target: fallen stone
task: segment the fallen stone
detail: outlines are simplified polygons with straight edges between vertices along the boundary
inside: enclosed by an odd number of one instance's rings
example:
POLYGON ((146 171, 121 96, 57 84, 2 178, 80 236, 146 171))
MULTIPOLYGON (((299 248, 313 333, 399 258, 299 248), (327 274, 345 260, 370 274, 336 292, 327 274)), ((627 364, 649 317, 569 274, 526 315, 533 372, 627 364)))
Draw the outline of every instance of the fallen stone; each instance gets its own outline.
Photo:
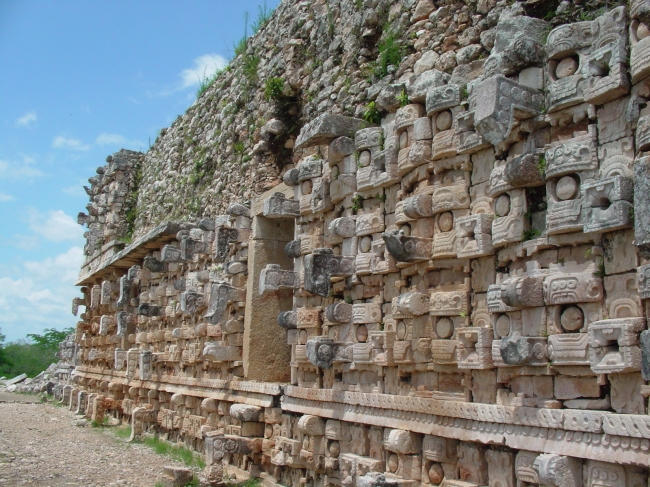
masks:
POLYGON ((27 375, 23 373, 7 381, 5 385, 10 386, 14 384, 17 384, 27 379, 27 375))
POLYGON ((193 475, 192 470, 188 468, 169 466, 165 466, 163 470, 163 474, 166 479, 171 487, 182 487, 190 483, 193 479, 193 475))

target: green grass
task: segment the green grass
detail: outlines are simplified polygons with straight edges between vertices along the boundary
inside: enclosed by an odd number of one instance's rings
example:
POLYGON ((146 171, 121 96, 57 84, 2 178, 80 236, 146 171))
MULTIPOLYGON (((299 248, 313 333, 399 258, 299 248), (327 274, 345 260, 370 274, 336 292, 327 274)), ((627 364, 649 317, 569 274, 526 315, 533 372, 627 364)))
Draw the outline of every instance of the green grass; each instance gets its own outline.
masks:
POLYGON ((268 101, 274 100, 275 101, 279 100, 282 96, 284 88, 284 80, 281 78, 273 77, 267 79, 265 83, 264 96, 265 100, 268 101))
POLYGON ((257 478, 252 478, 242 482, 234 483, 226 483, 225 486, 228 487, 261 487, 262 485, 261 480, 257 478))
POLYGON ((116 436, 121 439, 126 439, 130 438, 131 434, 131 426, 127 424, 127 425, 120 426, 114 429, 113 431, 116 436))
POLYGON ((246 78, 251 82, 256 82, 258 79, 258 69, 260 62, 260 57, 255 55, 245 55, 243 59, 243 73, 246 78))
POLYGON ((373 124, 378 124, 381 120, 381 116, 375 102, 371 100, 368 104, 363 114, 363 119, 367 122, 373 124))
POLYGON ((205 468, 205 462, 199 454, 183 446, 164 441, 157 437, 146 437, 143 442, 146 445, 153 449, 155 453, 162 455, 168 456, 184 464, 189 467, 194 467, 205 468))
POLYGON ((378 43, 379 54, 374 64, 374 73, 378 78, 382 78, 388 74, 388 67, 392 65, 398 67, 405 54, 404 48, 400 43, 399 38, 395 32, 388 30, 386 36, 378 43))
POLYGON ((108 424, 109 418, 108 416, 104 416, 102 420, 102 421, 93 420, 91 423, 91 427, 96 428, 102 428, 107 426, 108 424))
POLYGON ((258 5, 258 14, 256 20, 251 24, 251 28, 254 34, 264 27, 268 22, 274 11, 274 9, 268 9, 266 0, 265 0, 263 6, 258 5))

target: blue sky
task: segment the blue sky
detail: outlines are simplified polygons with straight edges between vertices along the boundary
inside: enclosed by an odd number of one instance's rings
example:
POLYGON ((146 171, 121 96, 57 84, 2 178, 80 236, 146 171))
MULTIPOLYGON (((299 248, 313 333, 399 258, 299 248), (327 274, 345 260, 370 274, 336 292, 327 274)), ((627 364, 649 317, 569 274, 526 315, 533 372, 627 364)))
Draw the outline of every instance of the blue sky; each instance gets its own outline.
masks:
MULTIPOLYGON (((77 320, 70 312, 70 301, 79 291, 73 286, 82 260, 83 228, 76 224, 76 213, 85 210, 88 199, 82 188, 108 155, 122 148, 146 151, 160 129, 169 125, 194 102, 199 78, 226 63, 232 56, 232 44, 244 35, 244 11, 250 11, 251 23, 263 1, 251 0, 174 1, 0 0, 0 201, 0 327, 9 342, 49 328, 73 327, 77 320)), ((268 8, 275 8, 279 0, 267 0, 268 8)))

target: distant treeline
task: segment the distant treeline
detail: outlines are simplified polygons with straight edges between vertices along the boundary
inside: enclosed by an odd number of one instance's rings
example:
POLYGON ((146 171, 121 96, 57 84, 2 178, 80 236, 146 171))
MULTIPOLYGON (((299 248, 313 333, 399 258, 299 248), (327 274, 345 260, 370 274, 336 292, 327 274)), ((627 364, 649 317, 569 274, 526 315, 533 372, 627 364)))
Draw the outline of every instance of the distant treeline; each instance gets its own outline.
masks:
POLYGON ((5 337, 0 330, 0 375, 9 378, 25 373, 32 378, 47 368, 50 364, 59 360, 56 355, 59 350, 59 343, 70 334, 74 332, 74 328, 67 328, 61 331, 50 328, 46 328, 43 334, 28 334, 26 339, 22 339, 4 344, 5 337))

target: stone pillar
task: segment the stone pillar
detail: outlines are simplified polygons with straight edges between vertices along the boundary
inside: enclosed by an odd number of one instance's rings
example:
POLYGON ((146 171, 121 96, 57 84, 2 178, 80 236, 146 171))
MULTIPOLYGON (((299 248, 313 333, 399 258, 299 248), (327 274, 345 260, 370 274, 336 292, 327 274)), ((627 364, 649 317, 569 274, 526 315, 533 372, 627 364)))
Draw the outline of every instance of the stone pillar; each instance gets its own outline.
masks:
POLYGON ((293 259, 286 255, 284 248, 294 237, 294 218, 269 218, 262 216, 262 201, 273 193, 281 192, 281 188, 287 188, 287 196, 292 195, 293 191, 284 185, 280 185, 261 197, 252 207, 252 234, 248 249, 248 272, 243 353, 244 375, 247 380, 289 382, 290 376, 291 347, 287 344, 286 330, 278 325, 277 319, 279 312, 292 310, 293 289, 280 289, 260 295, 260 272, 269 264, 278 264, 281 269, 293 270, 294 266, 293 259))

